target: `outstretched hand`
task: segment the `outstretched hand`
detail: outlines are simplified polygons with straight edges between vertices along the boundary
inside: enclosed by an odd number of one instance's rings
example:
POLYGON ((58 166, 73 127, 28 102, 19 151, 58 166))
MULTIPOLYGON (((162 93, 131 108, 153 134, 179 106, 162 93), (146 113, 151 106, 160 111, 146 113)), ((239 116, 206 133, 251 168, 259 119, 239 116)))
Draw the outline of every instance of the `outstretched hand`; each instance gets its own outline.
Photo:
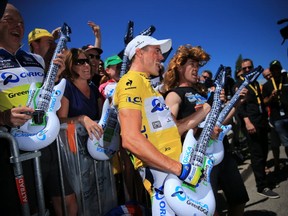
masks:
POLYGON ((101 33, 100 26, 96 24, 92 21, 88 21, 88 25, 92 28, 93 34, 94 32, 95 37, 100 36, 101 33))

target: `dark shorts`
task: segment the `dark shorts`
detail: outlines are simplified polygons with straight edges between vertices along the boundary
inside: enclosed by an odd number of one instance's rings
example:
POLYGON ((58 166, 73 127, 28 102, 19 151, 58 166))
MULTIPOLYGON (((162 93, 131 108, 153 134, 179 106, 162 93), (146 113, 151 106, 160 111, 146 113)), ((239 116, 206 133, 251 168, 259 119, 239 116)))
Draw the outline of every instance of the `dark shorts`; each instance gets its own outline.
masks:
POLYGON ((237 163, 235 159, 233 157, 230 152, 225 152, 225 155, 223 161, 212 169, 211 176, 211 182, 214 193, 215 194, 217 193, 218 189, 222 189, 225 195, 227 203, 230 205, 236 205, 243 204, 249 201, 249 197, 245 186, 241 175, 238 169, 237 163))

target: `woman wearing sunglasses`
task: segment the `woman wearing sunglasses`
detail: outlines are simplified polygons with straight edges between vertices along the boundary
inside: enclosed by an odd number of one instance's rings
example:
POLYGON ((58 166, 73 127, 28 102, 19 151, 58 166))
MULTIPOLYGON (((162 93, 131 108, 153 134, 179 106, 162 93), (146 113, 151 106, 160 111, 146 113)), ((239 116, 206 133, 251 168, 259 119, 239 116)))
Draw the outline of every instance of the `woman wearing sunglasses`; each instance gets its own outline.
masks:
MULTIPOLYGON (((63 123, 70 123, 81 124, 86 129, 89 136, 92 140, 92 134, 98 139, 103 135, 103 129, 96 121, 101 117, 102 104, 98 88, 90 81, 93 75, 88 54, 87 55, 83 49, 71 48, 66 55, 65 65, 66 67, 62 74, 66 81, 66 86, 64 94, 61 101, 61 107, 58 111, 58 116, 62 124, 63 123)), ((91 205, 91 203, 97 203, 97 194, 95 182, 97 182, 92 179, 95 178, 93 164, 93 160, 88 153, 86 145, 87 135, 81 136, 83 135, 78 134, 78 153, 80 158, 81 176, 85 202, 84 204, 86 209, 92 212, 97 212, 97 205, 91 205)), ((76 183, 73 187, 77 188, 80 186, 76 183)), ((73 176, 73 170, 68 170, 73 176)))
POLYGON ((81 49, 72 48, 68 53, 66 59, 65 64, 66 68, 64 72, 63 71, 63 76, 67 81, 64 95, 61 101, 61 107, 58 112, 58 115, 62 123, 79 123, 83 125, 87 131, 90 138, 92 139, 92 135, 93 133, 97 139, 102 135, 103 131, 101 126, 94 121, 100 118, 101 106, 101 101, 99 92, 97 88, 94 84, 90 82, 93 75, 91 70, 90 61, 88 55, 81 49))

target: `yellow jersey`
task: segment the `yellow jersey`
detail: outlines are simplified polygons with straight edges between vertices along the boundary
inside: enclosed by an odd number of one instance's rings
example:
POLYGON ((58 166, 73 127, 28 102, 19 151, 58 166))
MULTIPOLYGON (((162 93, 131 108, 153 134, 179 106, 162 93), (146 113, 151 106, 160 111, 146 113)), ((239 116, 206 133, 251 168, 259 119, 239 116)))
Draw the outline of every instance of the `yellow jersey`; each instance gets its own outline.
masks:
MULTIPOLYGON (((169 109, 166 105, 162 95, 152 87, 148 76, 146 73, 134 71, 128 71, 119 81, 116 87, 113 99, 113 103, 117 110, 126 109, 136 109, 141 111, 142 115, 142 123, 141 132, 159 151, 175 160, 179 160, 182 148, 180 136, 176 125, 169 109)), ((135 156, 134 164, 135 168, 146 166, 135 156)))

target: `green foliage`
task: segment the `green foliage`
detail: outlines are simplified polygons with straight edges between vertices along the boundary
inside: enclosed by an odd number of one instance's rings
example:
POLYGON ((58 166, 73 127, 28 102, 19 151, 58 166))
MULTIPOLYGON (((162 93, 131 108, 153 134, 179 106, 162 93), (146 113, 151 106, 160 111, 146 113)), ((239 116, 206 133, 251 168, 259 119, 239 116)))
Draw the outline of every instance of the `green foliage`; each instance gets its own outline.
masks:
POLYGON ((235 67, 234 76, 236 79, 237 70, 238 72, 241 68, 241 64, 243 57, 242 59, 242 54, 240 54, 237 59, 236 62, 235 67))

